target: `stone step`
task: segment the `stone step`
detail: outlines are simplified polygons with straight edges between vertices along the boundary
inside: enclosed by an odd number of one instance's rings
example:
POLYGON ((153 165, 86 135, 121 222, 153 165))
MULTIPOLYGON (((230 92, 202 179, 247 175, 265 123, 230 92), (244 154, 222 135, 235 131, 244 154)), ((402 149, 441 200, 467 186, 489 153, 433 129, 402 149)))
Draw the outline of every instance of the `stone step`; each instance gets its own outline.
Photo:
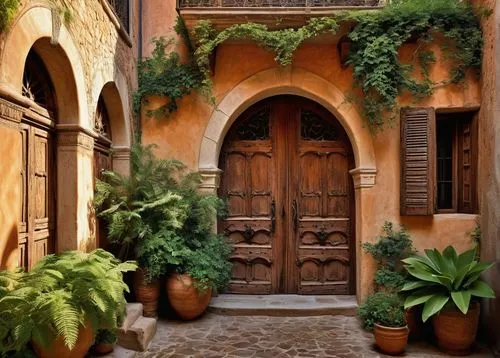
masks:
POLYGON ((157 326, 157 319, 153 318, 140 316, 129 328, 128 330, 119 329, 117 333, 118 339, 118 345, 130 350, 141 351, 145 351, 156 334, 157 326))
POLYGON ((243 316, 250 315, 294 317, 303 316, 334 315, 354 316, 358 307, 356 296, 346 295, 312 295, 308 296, 300 295, 250 295, 228 294, 220 294, 219 296, 213 297, 208 309, 211 312, 224 315, 239 315, 243 316))
POLYGON ((126 308, 126 316, 123 322, 121 329, 124 331, 126 331, 135 323, 137 319, 143 315, 143 305, 140 303, 127 303, 126 308))

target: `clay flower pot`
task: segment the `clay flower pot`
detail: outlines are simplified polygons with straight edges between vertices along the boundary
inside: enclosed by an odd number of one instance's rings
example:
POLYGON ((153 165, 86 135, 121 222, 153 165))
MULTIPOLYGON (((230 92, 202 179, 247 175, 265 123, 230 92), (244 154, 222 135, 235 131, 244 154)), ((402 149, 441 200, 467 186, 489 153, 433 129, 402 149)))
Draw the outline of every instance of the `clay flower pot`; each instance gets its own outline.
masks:
POLYGON ((93 347, 93 352, 98 355, 103 355, 111 353, 114 349, 115 347, 115 343, 98 343, 100 344, 95 344, 93 347))
POLYGON ((470 353, 470 349, 475 340, 479 322, 480 306, 478 302, 472 302, 468 311, 465 315, 456 308, 445 309, 433 317, 432 321, 437 341, 437 346, 448 354, 457 355, 466 355, 470 353))
POLYGON ((211 299, 211 291, 210 289, 200 292, 194 285, 193 279, 188 274, 172 274, 166 282, 167 294, 168 298, 172 307, 181 318, 185 320, 191 320, 197 318, 206 310, 211 299))
POLYGON ((391 355, 398 355, 404 352, 406 348, 409 334, 408 326, 396 328, 382 326, 375 323, 374 331, 374 335, 376 343, 380 350, 385 353, 391 355))
POLYGON ((143 304, 143 315, 146 317, 156 317, 158 309, 158 302, 160 294, 160 283, 158 280, 154 280, 149 283, 145 281, 144 273, 143 269, 140 268, 135 271, 134 276, 134 290, 136 297, 137 301, 143 304))
POLYGON ((33 347, 37 357, 42 358, 67 357, 76 358, 83 358, 89 350, 94 340, 94 333, 90 321, 86 321, 85 326, 81 326, 76 344, 71 351, 65 344, 64 340, 60 335, 53 341, 51 345, 47 348, 37 344, 33 340, 33 347))

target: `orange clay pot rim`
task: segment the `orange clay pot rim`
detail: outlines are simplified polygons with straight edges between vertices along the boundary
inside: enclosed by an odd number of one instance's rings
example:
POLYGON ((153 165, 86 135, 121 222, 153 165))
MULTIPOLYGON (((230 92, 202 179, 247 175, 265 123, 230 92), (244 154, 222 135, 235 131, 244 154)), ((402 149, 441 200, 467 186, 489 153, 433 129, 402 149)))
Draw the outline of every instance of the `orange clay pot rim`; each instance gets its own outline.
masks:
POLYGON ((408 325, 403 326, 399 327, 390 327, 386 326, 376 323, 375 322, 375 326, 378 327, 388 330, 395 330, 393 331, 399 330, 408 329, 408 325))

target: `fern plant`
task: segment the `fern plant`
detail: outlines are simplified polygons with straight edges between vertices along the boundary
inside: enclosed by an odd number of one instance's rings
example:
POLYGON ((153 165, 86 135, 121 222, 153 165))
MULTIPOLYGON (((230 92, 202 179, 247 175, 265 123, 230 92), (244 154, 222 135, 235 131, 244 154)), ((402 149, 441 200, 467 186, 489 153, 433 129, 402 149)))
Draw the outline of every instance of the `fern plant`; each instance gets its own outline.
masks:
POLYGON ((44 257, 30 272, 0 272, 0 353, 23 351, 28 342, 32 341, 39 345, 47 347, 60 335, 63 339, 65 344, 70 350, 74 347, 78 338, 80 326, 90 324, 95 332, 100 327, 117 328, 123 319, 125 307, 124 293, 128 288, 122 277, 124 272, 134 270, 138 266, 133 262, 122 263, 111 254, 101 249, 88 253, 73 251, 44 257))
POLYGON ((110 240, 120 248, 120 257, 125 258, 133 254, 141 267, 145 269, 146 279, 150 280, 175 272, 185 272, 191 274, 198 284, 206 288, 211 285, 221 287, 228 281, 230 268, 228 258, 230 247, 226 240, 213 234, 214 221, 217 215, 223 215, 225 211, 224 203, 215 196, 199 194, 198 189, 202 179, 199 173, 191 172, 179 161, 155 158, 153 151, 154 146, 142 146, 136 143, 132 149, 131 162, 132 166, 131 175, 126 177, 113 172, 104 172, 104 181, 98 181, 96 187, 95 204, 100 215, 107 220, 110 240))

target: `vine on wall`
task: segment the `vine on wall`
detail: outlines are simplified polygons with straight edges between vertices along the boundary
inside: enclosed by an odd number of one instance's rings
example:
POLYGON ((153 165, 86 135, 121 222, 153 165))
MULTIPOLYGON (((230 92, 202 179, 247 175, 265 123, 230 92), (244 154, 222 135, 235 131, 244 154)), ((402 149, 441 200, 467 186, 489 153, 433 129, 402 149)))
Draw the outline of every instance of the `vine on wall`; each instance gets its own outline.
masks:
POLYGON ((1 0, 0 3, 0 33, 4 31, 8 26, 13 18, 19 6, 20 5, 19 0, 1 0))
POLYGON ((335 34, 342 22, 352 24, 348 36, 351 42, 348 63, 352 68, 356 95, 350 96, 362 108, 365 118, 372 129, 380 128, 397 113, 399 96, 406 92, 411 93, 417 100, 431 95, 436 87, 462 82, 468 69, 480 69, 483 40, 479 18, 487 13, 473 8, 469 3, 458 0, 398 0, 378 11, 345 11, 332 17, 312 18, 302 27, 270 31, 266 25, 251 23, 237 24, 218 32, 208 20, 202 20, 195 26, 196 48, 191 44, 188 33, 181 19, 177 23, 176 29, 187 45, 192 58, 184 65, 175 53, 165 56, 166 43, 162 40, 156 40, 156 48, 152 57, 139 62, 139 89, 135 96, 135 110, 139 110, 142 99, 147 95, 165 95, 170 99, 163 113, 169 114, 177 109, 177 100, 194 90, 201 90, 210 99, 212 83, 210 67, 210 57, 217 46, 228 40, 252 40, 275 54, 276 63, 283 66, 293 63, 293 55, 303 42, 324 33, 335 34), (450 70, 448 79, 439 83, 432 82, 430 75, 430 66, 436 62, 437 56, 428 46, 438 34, 444 39, 440 41, 444 59, 450 63, 450 70), (416 48, 410 63, 401 63, 399 56, 400 47, 409 42, 414 43, 416 48))

